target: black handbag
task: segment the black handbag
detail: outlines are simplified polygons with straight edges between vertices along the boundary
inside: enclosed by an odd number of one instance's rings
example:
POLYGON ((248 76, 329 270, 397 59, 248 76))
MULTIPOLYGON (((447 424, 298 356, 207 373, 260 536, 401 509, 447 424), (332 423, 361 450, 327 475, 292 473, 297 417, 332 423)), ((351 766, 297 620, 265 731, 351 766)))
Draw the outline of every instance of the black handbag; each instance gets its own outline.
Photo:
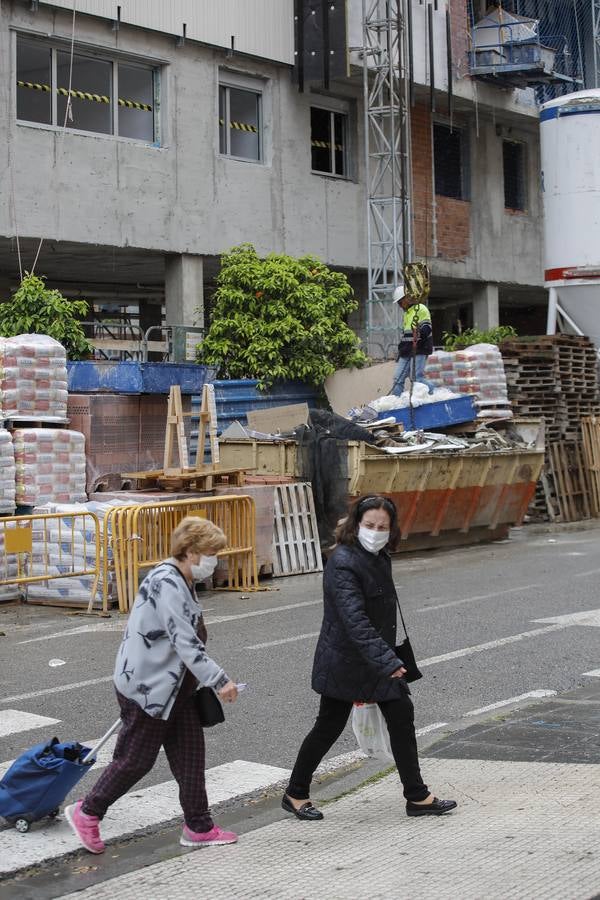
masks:
POLYGON ((406 673, 403 677, 408 682, 412 682, 424 677, 418 667, 414 653, 407 631, 401 608, 398 600, 396 596, 396 600, 405 636, 405 640, 395 648, 396 655, 402 660, 406 673))
POLYGON ((206 687, 201 687, 195 693, 194 700, 200 723, 203 728, 213 727, 224 722, 225 718, 222 704, 212 688, 206 687))

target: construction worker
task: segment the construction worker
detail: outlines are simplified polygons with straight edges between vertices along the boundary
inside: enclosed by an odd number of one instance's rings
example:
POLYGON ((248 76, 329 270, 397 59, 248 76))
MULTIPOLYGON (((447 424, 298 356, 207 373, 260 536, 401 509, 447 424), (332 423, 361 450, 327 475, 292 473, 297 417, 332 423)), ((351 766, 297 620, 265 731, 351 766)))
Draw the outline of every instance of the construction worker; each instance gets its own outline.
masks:
POLYGON ((403 331, 402 338, 398 346, 398 361, 394 376, 394 382, 390 393, 399 396, 404 392, 406 379, 410 378, 412 383, 419 382, 427 385, 431 394, 433 387, 424 377, 424 372, 427 358, 433 351, 432 325, 430 311, 425 304, 407 294, 404 285, 395 288, 393 298, 394 302, 399 304, 403 311, 402 327, 403 331))

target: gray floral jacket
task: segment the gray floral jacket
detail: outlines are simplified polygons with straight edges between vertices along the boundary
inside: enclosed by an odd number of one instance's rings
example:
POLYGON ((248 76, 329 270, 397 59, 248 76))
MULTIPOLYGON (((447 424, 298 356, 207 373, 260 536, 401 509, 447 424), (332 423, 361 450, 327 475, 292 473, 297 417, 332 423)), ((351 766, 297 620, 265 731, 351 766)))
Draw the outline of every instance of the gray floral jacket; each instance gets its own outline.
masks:
POLYGON ((205 646, 195 632, 202 612, 182 573, 175 567, 175 560, 168 560, 154 568, 141 584, 129 617, 115 665, 114 682, 118 691, 127 698, 136 702, 146 713, 155 718, 167 719, 187 670, 191 671, 201 685, 221 689, 229 679, 222 668, 205 653, 205 646))

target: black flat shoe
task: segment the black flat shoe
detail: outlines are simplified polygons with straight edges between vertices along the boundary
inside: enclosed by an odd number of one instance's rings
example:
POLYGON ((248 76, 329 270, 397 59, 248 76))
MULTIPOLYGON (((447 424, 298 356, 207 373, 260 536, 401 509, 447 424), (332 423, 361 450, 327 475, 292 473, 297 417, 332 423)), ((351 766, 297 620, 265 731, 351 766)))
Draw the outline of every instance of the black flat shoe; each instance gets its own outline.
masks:
POLYGON ((309 801, 305 803, 298 809, 295 808, 286 795, 284 795, 281 804, 284 810, 295 815, 298 819, 312 821, 322 820, 324 817, 322 813, 309 801))
POLYGON ((431 804, 417 804, 410 801, 406 802, 406 814, 411 817, 433 815, 442 815, 458 807, 456 801, 450 800, 442 800, 435 798, 431 804))

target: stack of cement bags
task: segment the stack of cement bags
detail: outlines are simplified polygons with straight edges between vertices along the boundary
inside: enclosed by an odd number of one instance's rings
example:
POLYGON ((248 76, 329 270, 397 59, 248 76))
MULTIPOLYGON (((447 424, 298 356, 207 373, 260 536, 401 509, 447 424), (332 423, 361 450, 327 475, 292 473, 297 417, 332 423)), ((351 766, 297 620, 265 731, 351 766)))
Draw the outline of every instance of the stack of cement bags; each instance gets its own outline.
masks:
MULTIPOLYGON (((48 503, 35 511, 42 513, 61 513, 62 518, 35 521, 33 527, 32 574, 47 574, 55 577, 49 580, 32 583, 27 588, 27 599, 36 602, 59 602, 63 605, 79 606, 89 603, 94 585, 94 575, 82 573, 94 571, 96 562, 96 533, 92 516, 74 515, 84 513, 95 514, 99 520, 101 553, 104 553, 104 532, 106 525, 105 514, 113 506, 129 505, 124 501, 113 500, 109 502, 90 502, 83 504, 70 504, 48 503)), ((108 540, 107 593, 109 604, 117 599, 116 584, 114 579, 112 542, 108 540)), ((100 607, 102 603, 103 587, 103 556, 101 556, 100 574, 94 599, 94 607, 100 607)))
POLYGON ((507 394, 507 385, 502 356, 497 346, 490 344, 479 344, 454 352, 437 351, 428 357, 425 373, 425 378, 436 387, 444 387, 458 394, 472 394, 478 411, 478 418, 512 418, 511 406, 507 394))
POLYGON ((67 383, 66 353, 64 347, 50 336, 29 334, 8 338, 0 338, 0 405, 4 419, 16 417, 45 421, 66 420, 68 394, 67 383))
POLYGON ((0 428, 0 514, 5 515, 9 515, 15 512, 15 464, 13 444, 10 433, 5 430, 0 428))
POLYGON ((39 506, 49 502, 66 503, 84 502, 87 498, 85 490, 86 482, 85 437, 77 431, 49 428, 14 429, 13 436, 16 470, 16 501, 19 506, 39 506))

